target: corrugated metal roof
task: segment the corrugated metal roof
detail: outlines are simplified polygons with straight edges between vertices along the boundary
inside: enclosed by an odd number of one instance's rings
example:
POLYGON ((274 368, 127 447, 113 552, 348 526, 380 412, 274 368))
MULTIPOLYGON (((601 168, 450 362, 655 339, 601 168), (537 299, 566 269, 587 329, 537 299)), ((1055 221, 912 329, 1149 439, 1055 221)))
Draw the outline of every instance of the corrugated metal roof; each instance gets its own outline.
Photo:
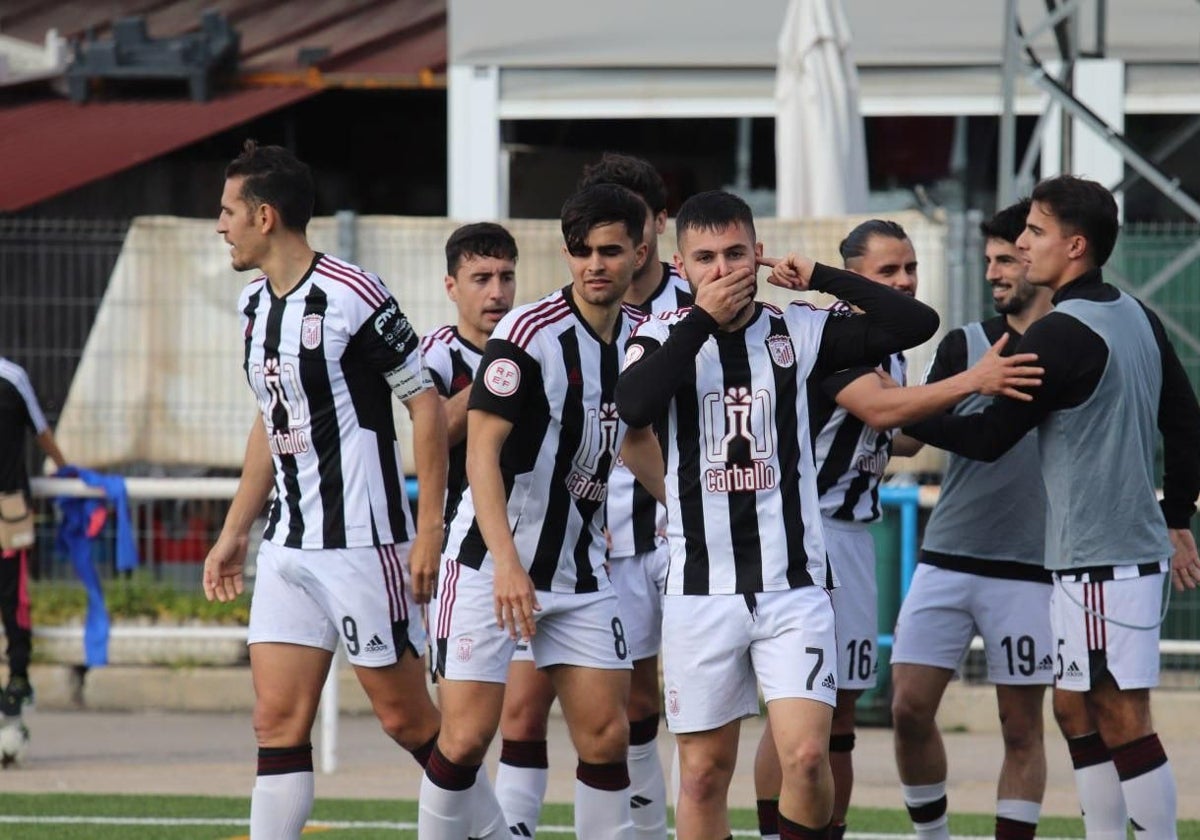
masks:
POLYGON ((48 29, 54 28, 67 39, 83 38, 89 31, 97 37, 107 37, 114 19, 135 15, 144 16, 150 37, 173 37, 199 28, 202 11, 212 8, 222 13, 241 36, 240 66, 243 73, 282 72, 305 70, 298 60, 302 48, 322 48, 329 52, 317 66, 336 64, 340 72, 353 72, 357 61, 374 55, 379 48, 426 36, 432 29, 440 39, 440 49, 396 54, 387 63, 371 65, 384 73, 410 74, 425 70, 437 73, 445 70, 447 50, 445 28, 448 0, 248 0, 99 0, 89 3, 70 0, 10 0, 0 6, 0 30, 10 36, 41 44, 48 29))
POLYGON ((315 91, 303 88, 260 88, 235 91, 202 104, 189 101, 146 101, 77 105, 58 98, 0 109, 0 160, 5 161, 5 176, 0 181, 0 211, 15 211, 154 158, 313 95, 315 91))
POLYGON ((0 213, 18 210, 300 101, 329 86, 380 87, 440 85, 446 62, 446 0, 315 0, 299 3, 282 0, 108 0, 104 2, 69 2, 65 0, 9 0, 0 6, 0 32, 39 43, 50 27, 69 37, 80 37, 88 30, 104 38, 113 19, 141 13, 152 37, 169 37, 197 28, 203 9, 217 8, 241 34, 240 88, 217 93, 210 102, 198 103, 184 98, 122 101, 101 94, 82 106, 48 94, 43 98, 0 106, 0 160, 5 161, 5 177, 0 182, 0 213), (328 52, 311 68, 299 64, 301 48, 320 48, 328 52))

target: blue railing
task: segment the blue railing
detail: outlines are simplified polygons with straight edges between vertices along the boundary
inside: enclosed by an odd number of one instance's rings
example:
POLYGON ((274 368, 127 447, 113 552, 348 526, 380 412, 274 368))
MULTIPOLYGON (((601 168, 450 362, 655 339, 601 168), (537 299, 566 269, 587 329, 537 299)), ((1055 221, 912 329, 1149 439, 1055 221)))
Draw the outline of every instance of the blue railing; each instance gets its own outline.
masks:
MULTIPOLYGON (((890 486, 884 485, 879 488, 880 503, 884 505, 898 507, 900 516, 900 582, 899 593, 901 602, 909 587, 917 565, 919 490, 918 485, 898 486, 890 486)), ((878 644, 880 648, 891 648, 894 636, 890 633, 879 633, 878 644)))

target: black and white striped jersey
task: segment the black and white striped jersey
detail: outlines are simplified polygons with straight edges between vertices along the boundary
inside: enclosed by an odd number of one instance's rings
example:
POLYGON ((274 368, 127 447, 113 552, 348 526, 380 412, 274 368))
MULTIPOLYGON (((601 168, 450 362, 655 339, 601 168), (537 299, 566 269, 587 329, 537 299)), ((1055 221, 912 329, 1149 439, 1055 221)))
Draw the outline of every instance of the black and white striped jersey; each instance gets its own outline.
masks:
MULTIPOLYGON (((538 591, 591 592, 610 585, 602 569, 606 554, 602 525, 610 472, 627 428, 618 418, 614 395, 621 353, 636 316, 623 310, 610 343, 601 342, 581 316, 568 286, 535 302, 512 310, 497 326, 487 344, 471 394, 469 409, 487 411, 514 423, 501 453, 500 465, 507 494, 507 513, 518 555, 538 591)), ((491 573, 493 565, 476 521, 471 489, 468 484, 448 532, 444 554, 462 564, 491 573)))
MULTIPOLYGON (((843 388, 863 375, 873 375, 871 367, 855 367, 809 383, 810 411, 816 436, 814 440, 814 456, 817 469, 817 484, 822 513, 835 520, 867 523, 876 521, 880 515, 878 488, 891 454, 891 443, 895 430, 878 432, 837 404, 836 395, 843 388)), ((907 364, 902 354, 895 354, 887 359, 887 371, 901 386, 906 384, 907 364)))
MULTIPOLYGON (((784 310, 759 302, 753 319, 741 330, 711 334, 700 348, 686 382, 674 394, 667 411, 665 437, 670 562, 666 592, 670 594, 745 594, 817 585, 831 587, 836 584, 826 553, 819 511, 805 381, 814 367, 829 312, 796 302, 784 310)), ((689 309, 649 318, 637 326, 626 354, 626 369, 659 349, 689 309)))
POLYGON ((34 389, 24 368, 6 358, 0 358, 0 438, 3 442, 0 446, 0 492, 29 492, 25 450, 26 430, 31 429, 39 436, 49 428, 34 389))
POLYGON ((309 549, 373 546, 404 542, 415 536, 393 422, 392 393, 404 402, 432 386, 420 355, 418 336, 379 277, 329 255, 317 254, 307 276, 285 296, 277 298, 264 276, 244 288, 239 303, 245 343, 244 370, 262 413, 275 468, 276 494, 263 538, 284 546, 309 549))
MULTIPOLYGON (((665 525, 666 510, 634 478, 632 474, 619 459, 610 476, 607 507, 607 524, 610 540, 609 557, 614 558, 625 558, 653 550, 659 541, 658 535, 665 525)), ((693 300, 691 289, 686 280, 680 276, 673 265, 664 262, 662 281, 652 296, 640 304, 626 307, 637 310, 643 317, 656 315, 690 306, 693 300)))
MULTIPOLYGON (((464 339, 453 325, 445 325, 426 335, 422 341, 422 354, 434 386, 441 396, 449 398, 470 387, 475 377, 483 351, 464 339)), ((456 510, 466 483, 465 462, 466 440, 452 446, 449 452, 446 501, 444 509, 446 524, 450 523, 456 510)))

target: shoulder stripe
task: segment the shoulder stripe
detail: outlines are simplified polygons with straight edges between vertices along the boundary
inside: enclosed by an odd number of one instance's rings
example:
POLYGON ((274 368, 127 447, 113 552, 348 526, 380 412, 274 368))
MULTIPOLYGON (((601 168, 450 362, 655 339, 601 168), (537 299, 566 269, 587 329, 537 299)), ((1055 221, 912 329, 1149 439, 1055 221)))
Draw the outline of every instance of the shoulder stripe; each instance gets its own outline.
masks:
POLYGON ((535 306, 519 316, 510 331, 509 340, 525 349, 533 334, 544 325, 543 321, 553 317, 556 321, 562 316, 558 314, 570 311, 565 299, 559 295, 535 306))
POLYGON ((528 325, 528 329, 524 331, 520 341, 513 341, 522 349, 527 349, 537 332, 571 316, 571 309, 565 306, 548 312, 545 317, 528 325))
POLYGON ((815 311, 834 311, 832 306, 827 310, 823 310, 809 302, 804 300, 794 300, 788 303, 789 308, 793 306, 803 307, 815 311))
POLYGON ((362 278, 368 285, 379 293, 385 300, 393 295, 382 279, 375 273, 336 257, 326 255, 327 259, 335 266, 346 272, 350 275, 362 278))
POLYGON ((385 294, 364 275, 351 272, 335 264, 327 257, 322 257, 314 270, 319 274, 328 278, 342 283, 353 290, 369 305, 374 308, 381 306, 386 300, 385 294))
POLYGON ((244 288, 244 292, 248 292, 253 293, 255 286, 264 286, 268 279, 266 275, 260 275, 248 283, 244 288))
POLYGON ((332 274, 326 271, 323 266, 318 266, 314 271, 315 274, 347 287, 352 291, 370 307, 376 310, 383 302, 374 298, 360 285, 346 278, 332 274))
POLYGON ((762 302, 763 308, 769 312, 776 315, 782 315, 782 310, 775 305, 768 302, 762 302))
POLYGON ((448 325, 444 325, 427 334, 422 340, 421 347, 423 352, 428 350, 435 344, 439 342, 448 346, 452 344, 454 335, 453 328, 448 325))

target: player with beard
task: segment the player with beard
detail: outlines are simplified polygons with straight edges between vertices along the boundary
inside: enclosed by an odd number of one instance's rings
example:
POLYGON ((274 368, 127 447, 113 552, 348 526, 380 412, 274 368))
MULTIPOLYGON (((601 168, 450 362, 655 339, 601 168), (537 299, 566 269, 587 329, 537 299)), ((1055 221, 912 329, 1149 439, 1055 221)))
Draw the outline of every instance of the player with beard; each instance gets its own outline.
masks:
MULTIPOLYGON (((990 681, 995 685, 1004 752, 998 783, 995 837, 1010 840, 1034 837, 1046 781, 1042 710, 1045 686, 1053 682, 1053 642, 1049 619, 1050 575, 1044 568, 1045 494, 1034 429, 1015 447, 992 464, 950 455, 940 498, 925 528, 920 562, 899 614, 891 660, 893 688, 892 707, 896 758, 906 803, 919 838, 948 838, 946 786, 948 758, 935 719, 942 696, 976 632, 984 639, 990 681)), ((1007 349, 1015 348, 1028 327, 1051 310, 1050 290, 1027 282, 1027 264, 1014 244, 1024 228, 1031 202, 1027 199, 1002 210, 979 227, 985 237, 986 278, 991 287, 997 316, 952 331, 941 341, 925 380, 934 383, 965 369, 1003 335, 1010 337, 1007 349)), ((993 402, 988 396, 971 396, 951 409, 956 414, 972 413, 993 402)))
POLYGON ((1127 819, 1138 837, 1176 837, 1176 785, 1169 761, 1151 720, 1150 690, 1159 680, 1159 631, 1164 614, 1164 588, 1169 581, 1182 591, 1200 583, 1200 563, 1190 525, 1200 487, 1200 406, 1160 319, 1142 303, 1103 281, 1101 270, 1116 243, 1119 228, 1118 205, 1110 192, 1096 182, 1065 174, 1038 183, 1017 247, 1028 266, 1028 282, 1052 290, 1054 310, 1029 326, 1018 349, 1038 353, 1045 383, 1028 403, 999 398, 980 412, 932 417, 911 430, 917 438, 974 459, 992 461, 1015 446, 1036 426, 1046 499, 1045 566, 1054 574, 1049 615, 1054 636, 1055 716, 1070 748, 1088 837, 1124 838, 1127 819), (1155 449, 1159 432, 1163 442, 1162 500, 1156 498, 1155 449))
MULTIPOLYGON (((876 683, 878 630, 875 544, 868 525, 880 518, 879 483, 894 449, 897 426, 949 408, 968 395, 1006 393, 1021 397, 1017 388, 1036 385, 1038 369, 1027 366, 1035 357, 1001 355, 1007 339, 997 338, 997 347, 986 347, 972 365, 934 383, 908 388, 890 386, 905 381, 906 363, 902 352, 881 360, 877 368, 859 365, 810 382, 808 387, 812 423, 819 430, 813 447, 827 551, 841 584, 832 593, 838 642, 839 683, 829 748, 834 784, 834 805, 831 838, 843 837, 853 786, 852 752, 855 742, 855 709, 858 698, 876 683)), ((839 247, 846 268, 901 293, 915 297, 919 283, 916 253, 904 229, 893 220, 871 219, 850 231, 839 247)), ((765 838, 777 837, 777 799, 782 779, 769 722, 756 755, 755 776, 760 833, 765 838)), ((909 451, 920 445, 911 441, 909 451)))

